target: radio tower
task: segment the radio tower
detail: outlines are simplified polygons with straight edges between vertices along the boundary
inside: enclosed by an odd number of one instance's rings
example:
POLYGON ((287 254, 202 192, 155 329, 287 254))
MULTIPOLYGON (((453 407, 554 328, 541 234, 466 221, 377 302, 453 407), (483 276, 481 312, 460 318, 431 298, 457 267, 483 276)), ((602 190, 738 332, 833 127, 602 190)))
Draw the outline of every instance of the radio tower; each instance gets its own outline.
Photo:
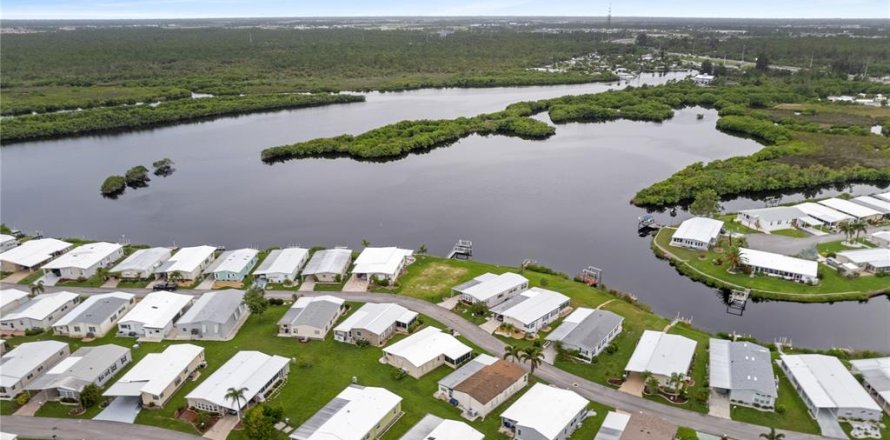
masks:
POLYGON ((611 29, 611 3, 609 3, 608 13, 607 18, 607 29, 611 29))

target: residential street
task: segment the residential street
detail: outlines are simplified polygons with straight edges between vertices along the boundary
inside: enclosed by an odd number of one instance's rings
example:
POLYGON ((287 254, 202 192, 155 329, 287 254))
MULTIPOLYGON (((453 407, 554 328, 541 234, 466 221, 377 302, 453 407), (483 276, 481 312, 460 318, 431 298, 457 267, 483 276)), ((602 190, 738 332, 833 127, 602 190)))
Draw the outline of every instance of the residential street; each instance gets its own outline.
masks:
POLYGON ((151 426, 102 421, 19 416, 3 416, 2 421, 2 432, 14 433, 25 438, 57 439, 62 440, 119 440, 124 437, 131 440, 200 440, 202 437, 151 426))

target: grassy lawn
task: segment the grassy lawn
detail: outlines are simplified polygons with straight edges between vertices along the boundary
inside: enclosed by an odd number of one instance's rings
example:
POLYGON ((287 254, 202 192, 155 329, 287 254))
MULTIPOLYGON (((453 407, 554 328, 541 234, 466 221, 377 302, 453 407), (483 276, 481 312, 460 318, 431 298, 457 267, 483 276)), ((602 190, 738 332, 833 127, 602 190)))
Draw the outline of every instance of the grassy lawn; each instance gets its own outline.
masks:
POLYGON ((14 401, 0 400, 0 415, 10 415, 14 413, 18 409, 18 405, 14 401))
POLYGON ((864 239, 860 239, 857 241, 863 245, 862 247, 852 247, 844 244, 844 240, 834 241, 835 242, 821 243, 817 244, 817 249, 820 254, 827 257, 830 254, 848 250, 859 250, 873 247, 875 246, 864 239))
POLYGON ((342 291, 345 281, 340 283, 317 283, 314 287, 314 291, 322 291, 337 292, 342 291))
POLYGON ((145 288, 154 280, 123 280, 118 283, 117 288, 122 289, 128 289, 145 288))
POLYGON ((724 222, 724 229, 728 231, 739 233, 748 234, 762 233, 762 232, 748 227, 740 223, 735 221, 736 217, 736 214, 722 214, 716 218, 724 222))
MULTIPOLYGON (((71 418, 74 416, 69 415, 69 411, 75 408, 78 405, 67 405, 56 402, 47 402, 37 411, 36 415, 41 417, 71 418)), ((100 413, 102 409, 98 405, 88 409, 84 414, 76 417, 78 418, 91 419, 100 413)))
POLYGON ((393 293, 408 295, 437 303, 451 296, 451 289, 461 283, 488 272, 499 274, 515 269, 504 266, 497 266, 473 261, 457 260, 446 260, 440 257, 424 256, 417 256, 415 263, 409 266, 407 273, 398 279, 398 286, 393 293))
POLYGON ((890 287, 890 279, 870 276, 849 279, 840 275, 836 271, 820 266, 820 272, 823 276, 818 285, 814 286, 762 275, 750 276, 743 273, 727 273, 728 266, 725 261, 719 265, 714 260, 726 260, 724 250, 729 248, 727 240, 723 239, 709 251, 701 251, 672 247, 668 246, 674 230, 664 229, 656 235, 655 242, 692 267, 723 282, 751 288, 754 295, 777 292, 782 296, 774 299, 806 300, 807 294, 822 294, 827 296, 821 298, 817 297, 812 299, 824 301, 842 299, 829 294, 846 294, 852 299, 858 299, 868 293, 884 291, 890 287))
POLYGON ((776 235, 791 237, 800 238, 805 238, 810 236, 810 234, 804 231, 794 228, 789 229, 784 229, 771 231, 771 234, 776 235))
MULTIPOLYGON (((820 430, 817 423, 810 415, 805 405, 789 381, 779 367, 773 361, 773 369, 776 376, 779 380, 776 407, 785 407, 784 415, 776 412, 768 412, 741 406, 733 405, 731 412, 732 420, 772 427, 781 428, 802 432, 819 434, 820 430)), ((774 360, 778 358, 778 354, 773 351, 772 355, 774 360)))
POLYGON ((43 276, 43 272, 40 270, 36 270, 30 274, 23 279, 19 280, 17 284, 24 285, 30 285, 37 281, 37 280, 43 276))

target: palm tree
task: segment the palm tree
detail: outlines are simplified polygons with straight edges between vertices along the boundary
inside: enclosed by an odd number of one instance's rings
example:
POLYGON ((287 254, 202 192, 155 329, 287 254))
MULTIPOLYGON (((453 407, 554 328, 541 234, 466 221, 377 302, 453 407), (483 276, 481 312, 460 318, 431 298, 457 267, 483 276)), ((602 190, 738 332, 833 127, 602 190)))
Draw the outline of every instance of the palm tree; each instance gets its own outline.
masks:
POLYGON ((223 398, 227 401, 232 401, 235 403, 236 409, 238 415, 239 423, 241 419, 241 407, 240 402, 246 399, 244 395, 248 389, 244 387, 236 389, 237 388, 229 387, 225 394, 223 398))
POLYGON ((739 246, 736 246, 731 248, 727 254, 727 260, 730 265, 730 271, 734 271, 746 263, 746 257, 742 255, 739 246))
POLYGON ((108 268, 104 267, 101 267, 96 270, 96 276, 105 281, 108 279, 110 272, 108 268))
POLYGON ((370 241, 366 239, 362 239, 361 243, 363 248, 366 248, 371 246, 371 242, 370 241))
POLYGON ((839 224, 839 230, 845 234, 846 238, 846 242, 849 243, 851 242, 851 239, 854 233, 854 227, 851 223, 847 222, 846 222, 839 224))
POLYGON ((32 296, 44 293, 45 289, 44 282, 41 280, 30 286, 30 292, 32 296))
POLYGON ((781 433, 777 433, 775 429, 776 428, 769 428, 771 429, 769 433, 762 433, 759 437, 766 440, 783 440, 785 437, 785 435, 781 433))
POLYGON ((515 360, 519 360, 521 355, 522 351, 519 347, 510 345, 505 347, 504 352, 503 359, 508 360, 512 359, 515 360))
POLYGON ((528 362, 530 366, 530 372, 533 374, 536 368, 541 365, 544 359, 544 354, 542 350, 538 347, 533 346, 523 349, 520 354, 520 359, 524 362, 528 362))
POLYGON ((685 376, 680 373, 672 373, 669 382, 672 388, 675 392, 679 392, 681 389, 685 381, 685 376))
POLYGON ((168 281, 175 283, 176 283, 180 282, 183 278, 182 273, 177 271, 175 271, 170 273, 167 277, 168 281))
POLYGON ((853 234, 855 234, 855 238, 858 240, 860 233, 867 233, 867 224, 860 220, 858 220, 850 224, 851 229, 853 234))
POLYGON ((418 256, 419 255, 423 255, 427 254, 428 250, 427 245, 425 244, 421 244, 417 251, 418 256))

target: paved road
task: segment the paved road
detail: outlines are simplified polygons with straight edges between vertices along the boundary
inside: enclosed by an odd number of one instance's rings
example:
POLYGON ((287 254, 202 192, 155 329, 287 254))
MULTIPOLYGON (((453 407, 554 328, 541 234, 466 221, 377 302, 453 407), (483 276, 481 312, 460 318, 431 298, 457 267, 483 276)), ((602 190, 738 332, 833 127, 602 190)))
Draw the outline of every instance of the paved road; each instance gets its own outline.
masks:
POLYGON ((40 439, 52 439, 54 434, 58 440, 80 440, 84 439, 97 440, 119 440, 123 438, 143 440, 200 440, 202 437, 151 426, 126 424, 117 422, 53 418, 17 416, 3 416, 2 421, 2 432, 15 433, 20 437, 40 439))
MULTIPOLYGON (((668 420, 675 424, 718 435, 726 435, 739 439, 755 439, 768 430, 763 427, 710 416, 635 397, 571 374, 545 363, 535 371, 535 375, 546 382, 565 388, 574 390, 587 399, 632 413, 643 412, 668 420)), ((502 354, 506 344, 477 326, 454 313, 433 303, 407 296, 381 293, 329 292, 303 292, 308 296, 330 295, 357 302, 393 302, 430 317, 451 328, 487 352, 498 355, 502 354)), ((106 425, 114 422, 75 421, 81 428, 96 431, 120 429, 120 424, 106 425)), ((157 437, 154 432, 146 431, 143 438, 142 425, 127 425, 140 427, 139 432, 127 432, 127 436, 134 440, 177 439, 181 437, 157 437)), ((115 289, 89 288, 68 288, 67 290, 86 295, 108 292, 115 289)), ((793 432, 784 432, 787 440, 806 440, 822 438, 818 436, 793 432)), ((47 419, 39 418, 37 423, 31 423, 31 428, 38 430, 45 436, 51 431, 49 424, 38 422, 47 419)), ((292 292, 267 291, 266 296, 290 299, 292 292)), ((118 439, 113 434, 100 437, 89 435, 75 438, 118 439)), ((127 289, 127 291, 141 295, 148 293, 150 289, 127 289)), ((4 417, 4 428, 11 426, 10 431, 19 426, 11 423, 7 426, 7 417, 4 417)), ((201 294, 196 290, 184 290, 180 293, 201 294)), ((47 291, 65 290, 61 288, 46 288, 47 291)))
MULTIPOLYGON (((774 234, 747 234, 746 238, 749 248, 792 256, 798 255, 802 252, 808 249, 815 249, 817 244, 838 241, 846 239, 845 233, 836 233, 822 236, 791 237, 774 234)), ((884 226, 885 227, 869 228, 868 233, 884 230, 890 230, 890 227, 884 226)))

